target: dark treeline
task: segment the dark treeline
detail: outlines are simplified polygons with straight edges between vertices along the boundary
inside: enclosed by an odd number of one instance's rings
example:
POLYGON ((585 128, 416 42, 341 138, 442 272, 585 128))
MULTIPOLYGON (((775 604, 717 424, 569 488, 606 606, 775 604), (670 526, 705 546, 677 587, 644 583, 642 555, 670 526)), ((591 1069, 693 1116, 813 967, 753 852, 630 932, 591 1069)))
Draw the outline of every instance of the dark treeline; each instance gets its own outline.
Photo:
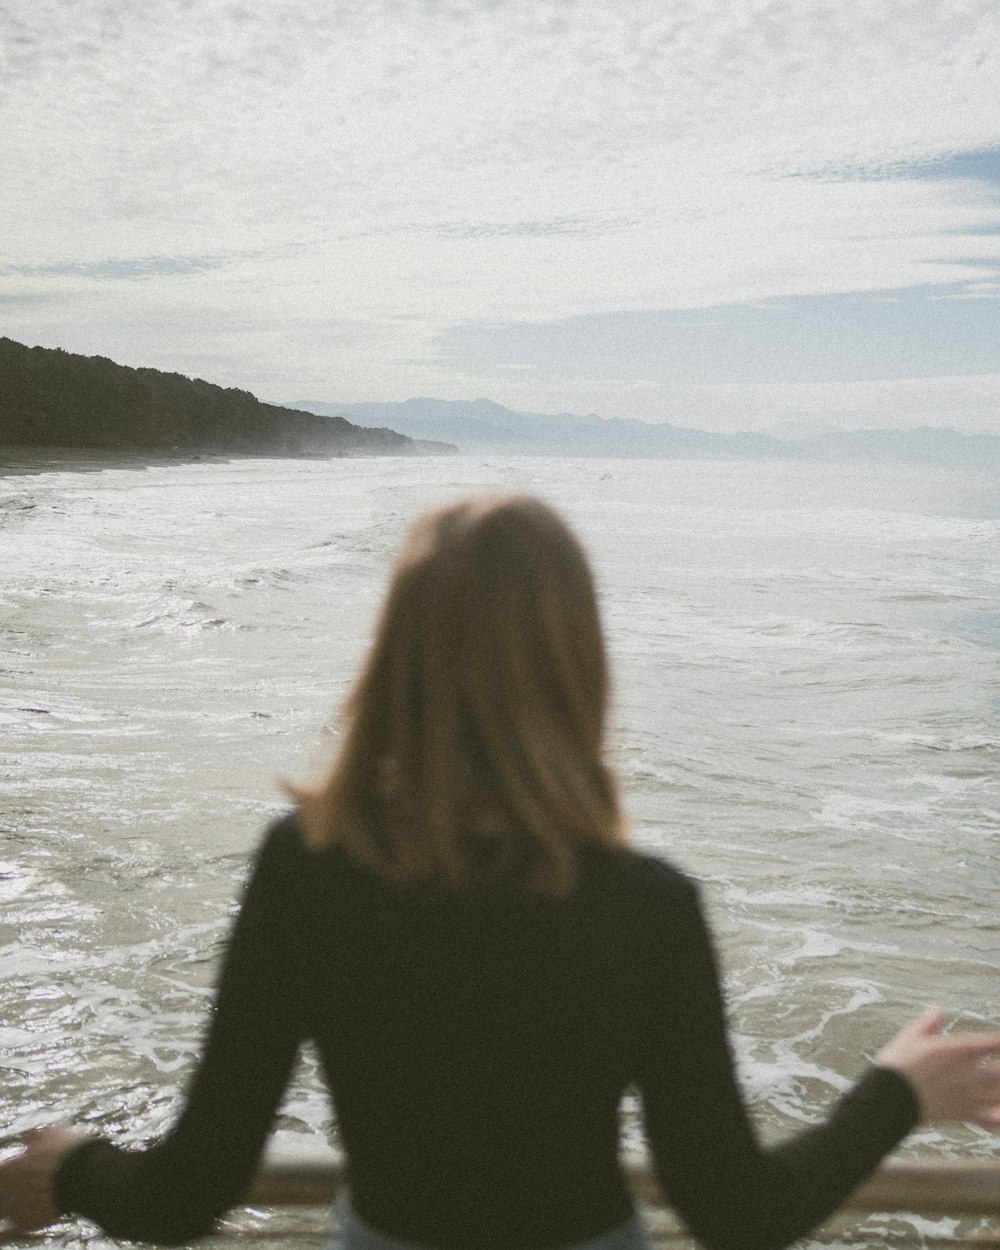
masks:
POLYGON ((175 373, 119 365, 107 358, 78 355, 58 349, 25 346, 7 338, 0 338, 0 446, 41 446, 98 449, 290 455, 369 453, 404 453, 422 450, 448 450, 444 446, 430 447, 391 430, 361 428, 338 416, 322 416, 262 403, 247 391, 222 387, 175 373))

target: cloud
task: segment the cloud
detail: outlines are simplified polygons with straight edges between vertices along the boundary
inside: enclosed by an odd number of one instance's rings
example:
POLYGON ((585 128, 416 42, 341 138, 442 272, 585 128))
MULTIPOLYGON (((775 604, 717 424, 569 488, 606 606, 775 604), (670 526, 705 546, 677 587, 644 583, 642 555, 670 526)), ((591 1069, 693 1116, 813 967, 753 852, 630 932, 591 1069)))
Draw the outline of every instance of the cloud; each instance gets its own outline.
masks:
POLYGON ((560 217, 544 221, 474 222, 445 222, 429 225, 413 227, 414 231, 429 232, 441 238, 474 238, 504 236, 550 236, 554 235, 595 234, 599 228, 595 223, 580 219, 560 217))
MULTIPOLYGON (((105 353, 151 343, 180 368, 200 356, 205 333, 226 333, 227 383, 301 394, 339 370, 360 398, 385 398, 428 376, 455 384, 452 356, 431 366, 439 340, 452 353, 474 325, 559 324, 582 319, 935 287, 955 303, 987 305, 999 222, 996 82, 1000 80, 1000 8, 991 0, 884 0, 874 7, 837 0, 638 0, 631 3, 456 0, 170 0, 139 6, 112 0, 7 0, 0 147, 0 217, 4 222, 4 291, 20 302, 7 330, 26 338, 75 324, 74 300, 94 300, 105 353), (370 342, 349 349, 322 334, 331 318, 370 328, 370 342), (66 291, 65 316, 26 297, 66 291), (266 334, 238 338, 241 323, 275 327, 266 334)), ((648 365, 621 352, 603 373, 648 383, 648 365)), ((956 342, 951 371, 966 370, 971 349, 956 342)), ((531 355, 507 373, 532 374, 531 355)), ((547 333, 526 326, 525 344, 547 333)))
POLYGON ((349 4, 180 2, 128 7, 109 0, 20 0, 19 44, 8 83, 21 119, 6 140, 24 175, 51 197, 53 171, 61 170, 84 218, 94 211, 124 219, 191 219, 210 235, 222 225, 239 228, 353 223, 390 228, 407 221, 541 221, 654 211, 670 199, 670 180, 779 172, 858 154, 902 161, 995 139, 990 131, 1000 18, 991 3, 885 3, 876 16, 846 4, 711 3, 559 4, 349 4))
POLYGON ((106 280, 144 280, 157 277, 204 273, 228 263, 223 259, 215 257, 136 257, 123 259, 107 259, 95 262, 68 262, 39 265, 0 266, 0 277, 15 276, 25 278, 67 277, 106 280))
POLYGON ((1000 146, 951 152, 926 158, 865 167, 847 167, 823 171, 822 177, 847 180, 925 179, 936 181, 969 181, 988 184, 1000 188, 1000 146))
POLYGON ((37 307, 48 304, 59 297, 53 294, 33 291, 13 292, 0 290, 0 304, 12 309, 37 307))

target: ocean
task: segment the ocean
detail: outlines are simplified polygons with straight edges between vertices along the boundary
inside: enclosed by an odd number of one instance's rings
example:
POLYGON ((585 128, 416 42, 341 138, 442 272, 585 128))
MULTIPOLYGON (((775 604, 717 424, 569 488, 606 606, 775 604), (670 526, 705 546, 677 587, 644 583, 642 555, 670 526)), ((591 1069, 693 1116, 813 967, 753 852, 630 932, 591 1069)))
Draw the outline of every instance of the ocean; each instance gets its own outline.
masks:
MULTIPOLYGON (((536 493, 557 507, 582 537, 595 565, 615 682, 611 739, 636 842, 699 878, 718 941, 739 1067, 753 1114, 769 1138, 814 1121, 901 1023, 933 1001, 967 1029, 996 1025, 1000 961, 1000 584, 1000 477, 968 470, 731 462, 469 457, 82 463, 38 456, 0 466, 0 1134, 66 1120, 139 1144, 168 1126, 199 1045, 217 959, 253 847, 267 821, 285 807, 278 779, 312 777, 336 746, 336 711, 363 656, 394 555, 410 523, 424 507, 483 489, 536 493)), ((278 1120, 279 1144, 323 1143, 330 1118, 315 1065, 308 1056, 278 1120)), ((921 1154, 997 1158, 996 1141, 981 1131, 921 1132, 910 1144, 921 1154)), ((238 1215, 232 1227, 263 1240, 305 1216, 238 1215)), ((50 1236, 60 1246, 101 1240, 77 1229, 50 1236)), ((931 1237, 955 1222, 907 1223, 931 1237)))

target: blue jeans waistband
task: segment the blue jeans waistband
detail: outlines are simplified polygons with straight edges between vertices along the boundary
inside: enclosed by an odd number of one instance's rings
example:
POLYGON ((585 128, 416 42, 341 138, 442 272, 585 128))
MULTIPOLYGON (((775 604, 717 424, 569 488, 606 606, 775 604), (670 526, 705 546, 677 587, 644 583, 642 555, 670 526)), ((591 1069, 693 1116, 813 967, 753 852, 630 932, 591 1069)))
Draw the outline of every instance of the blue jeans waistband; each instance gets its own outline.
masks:
MULTIPOLYGON (((353 1212, 348 1201, 340 1200, 336 1207, 338 1230, 327 1250, 428 1250, 428 1247, 390 1237, 373 1228, 353 1212)), ((641 1216, 636 1212, 629 1220, 602 1235, 567 1246, 562 1250, 652 1250, 652 1242, 641 1216)), ((473 1244, 467 1250, 478 1250, 473 1244)), ((527 1246, 523 1250, 533 1250, 527 1246)))

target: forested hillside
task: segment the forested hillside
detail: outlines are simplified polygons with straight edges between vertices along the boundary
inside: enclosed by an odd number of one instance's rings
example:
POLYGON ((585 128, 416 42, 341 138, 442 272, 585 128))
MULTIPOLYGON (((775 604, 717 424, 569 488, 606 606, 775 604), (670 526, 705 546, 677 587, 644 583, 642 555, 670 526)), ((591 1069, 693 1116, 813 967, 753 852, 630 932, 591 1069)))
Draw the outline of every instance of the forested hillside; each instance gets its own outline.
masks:
POLYGON ((222 387, 175 373, 119 365, 104 357, 89 357, 54 349, 28 346, 0 337, 0 446, 21 445, 123 450, 198 451, 244 454, 302 455, 379 452, 399 454, 424 450, 450 450, 443 446, 433 448, 388 429, 363 429, 338 416, 322 416, 262 403, 247 391, 222 387))

